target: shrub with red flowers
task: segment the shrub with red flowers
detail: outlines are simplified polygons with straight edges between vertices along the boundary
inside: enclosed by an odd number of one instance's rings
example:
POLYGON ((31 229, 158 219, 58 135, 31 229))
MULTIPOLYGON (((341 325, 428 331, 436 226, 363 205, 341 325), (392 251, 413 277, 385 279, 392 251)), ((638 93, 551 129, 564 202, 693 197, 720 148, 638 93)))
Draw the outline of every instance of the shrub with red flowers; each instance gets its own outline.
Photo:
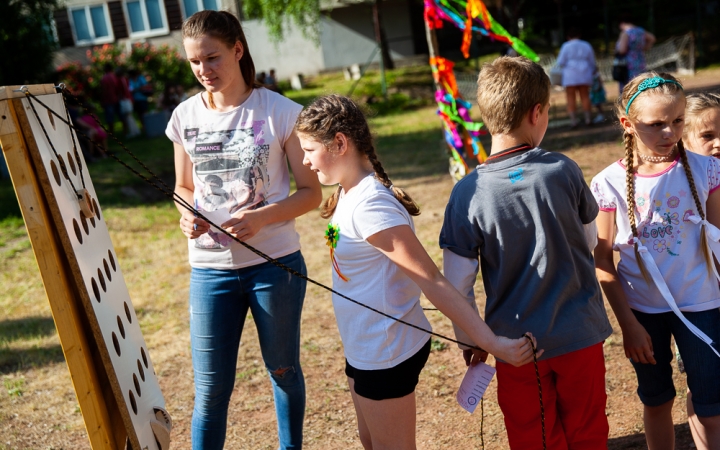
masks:
POLYGON ((90 84, 97 83, 97 80, 91 76, 89 68, 83 67, 79 62, 75 61, 60 65, 56 70, 58 79, 66 84, 68 90, 74 95, 80 95, 91 90, 90 84))
POLYGON ((71 62, 57 68, 58 78, 67 84, 69 90, 75 94, 83 93, 95 98, 99 96, 99 83, 104 71, 104 66, 109 63, 115 68, 136 69, 148 77, 156 92, 162 92, 166 85, 179 84, 187 89, 195 85, 195 78, 186 60, 173 48, 166 44, 156 47, 147 43, 137 43, 132 46, 129 55, 119 46, 112 43, 94 47, 86 52, 91 64, 85 68, 78 62, 71 62))

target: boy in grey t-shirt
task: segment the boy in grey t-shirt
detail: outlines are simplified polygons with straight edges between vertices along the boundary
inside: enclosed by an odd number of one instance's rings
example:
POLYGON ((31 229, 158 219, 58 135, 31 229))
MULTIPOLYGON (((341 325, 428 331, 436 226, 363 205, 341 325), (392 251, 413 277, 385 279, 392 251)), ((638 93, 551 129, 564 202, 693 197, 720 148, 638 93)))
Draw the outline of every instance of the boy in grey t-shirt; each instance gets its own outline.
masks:
MULTIPOLYGON (((485 162, 455 186, 446 209, 444 224, 440 236, 440 245, 444 250, 444 274, 460 292, 467 293, 467 300, 475 306, 473 286, 480 267, 486 292, 485 321, 498 336, 517 337, 529 329, 545 352, 539 363, 545 410, 545 426, 548 448, 606 449, 609 428, 605 412, 605 370, 602 343, 612 332, 595 275, 593 257, 586 241, 584 225, 592 223, 598 212, 598 207, 577 165, 565 156, 538 148, 547 128, 549 104, 549 80, 541 67, 522 57, 502 57, 483 67, 478 82, 478 101, 483 119, 492 136, 491 154, 485 162)), ((541 438, 541 416, 535 371, 532 363, 516 368, 498 360, 498 401, 503 412, 511 449, 537 448, 541 438)), ((467 348, 463 353, 468 364, 485 356, 467 348)), ((456 327, 456 338, 469 343, 463 332, 456 327)))

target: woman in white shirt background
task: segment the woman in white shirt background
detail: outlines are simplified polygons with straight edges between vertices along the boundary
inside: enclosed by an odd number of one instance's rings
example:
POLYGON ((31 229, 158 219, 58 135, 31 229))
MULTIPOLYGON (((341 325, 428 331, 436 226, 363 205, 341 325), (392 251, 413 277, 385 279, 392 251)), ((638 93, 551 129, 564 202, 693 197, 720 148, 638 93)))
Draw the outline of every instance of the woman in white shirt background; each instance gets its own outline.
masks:
POLYGON ((568 41, 562 45, 556 63, 562 70, 562 84, 566 92, 568 114, 573 128, 579 124, 576 118, 576 93, 579 94, 582 106, 585 125, 591 125, 591 104, 589 91, 596 65, 593 48, 589 43, 580 39, 581 34, 577 28, 569 28, 567 35, 568 41))

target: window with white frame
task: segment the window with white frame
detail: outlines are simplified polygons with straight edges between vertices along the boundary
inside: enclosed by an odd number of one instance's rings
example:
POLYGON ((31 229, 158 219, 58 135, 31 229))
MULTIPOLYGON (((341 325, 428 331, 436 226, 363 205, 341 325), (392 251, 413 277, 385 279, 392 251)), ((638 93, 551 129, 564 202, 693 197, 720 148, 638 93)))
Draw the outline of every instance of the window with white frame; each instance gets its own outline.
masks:
POLYGON ((164 4, 163 0, 125 0, 124 3, 128 20, 130 35, 132 38, 154 36, 169 33, 164 4))
POLYGON ((222 7, 221 0, 182 0, 182 2, 185 14, 185 18, 189 18, 191 16, 195 13, 204 10, 220 10, 222 7))
POLYGON ((98 5, 89 5, 69 8, 69 13, 71 25, 76 45, 99 44, 113 42, 114 38, 108 10, 106 4, 100 4, 98 5))

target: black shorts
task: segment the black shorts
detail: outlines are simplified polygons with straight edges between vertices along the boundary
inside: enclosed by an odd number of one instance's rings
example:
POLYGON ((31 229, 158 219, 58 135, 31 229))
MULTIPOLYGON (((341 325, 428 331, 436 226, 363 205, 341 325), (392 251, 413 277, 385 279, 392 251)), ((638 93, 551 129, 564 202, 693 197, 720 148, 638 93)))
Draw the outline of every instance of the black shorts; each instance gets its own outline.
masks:
POLYGON ((382 400, 403 397, 414 392, 419 380, 419 375, 426 363, 430 353, 431 339, 414 355, 407 360, 392 368, 376 370, 363 370, 354 368, 346 361, 345 374, 350 378, 354 378, 354 390, 357 395, 373 400, 382 400))

